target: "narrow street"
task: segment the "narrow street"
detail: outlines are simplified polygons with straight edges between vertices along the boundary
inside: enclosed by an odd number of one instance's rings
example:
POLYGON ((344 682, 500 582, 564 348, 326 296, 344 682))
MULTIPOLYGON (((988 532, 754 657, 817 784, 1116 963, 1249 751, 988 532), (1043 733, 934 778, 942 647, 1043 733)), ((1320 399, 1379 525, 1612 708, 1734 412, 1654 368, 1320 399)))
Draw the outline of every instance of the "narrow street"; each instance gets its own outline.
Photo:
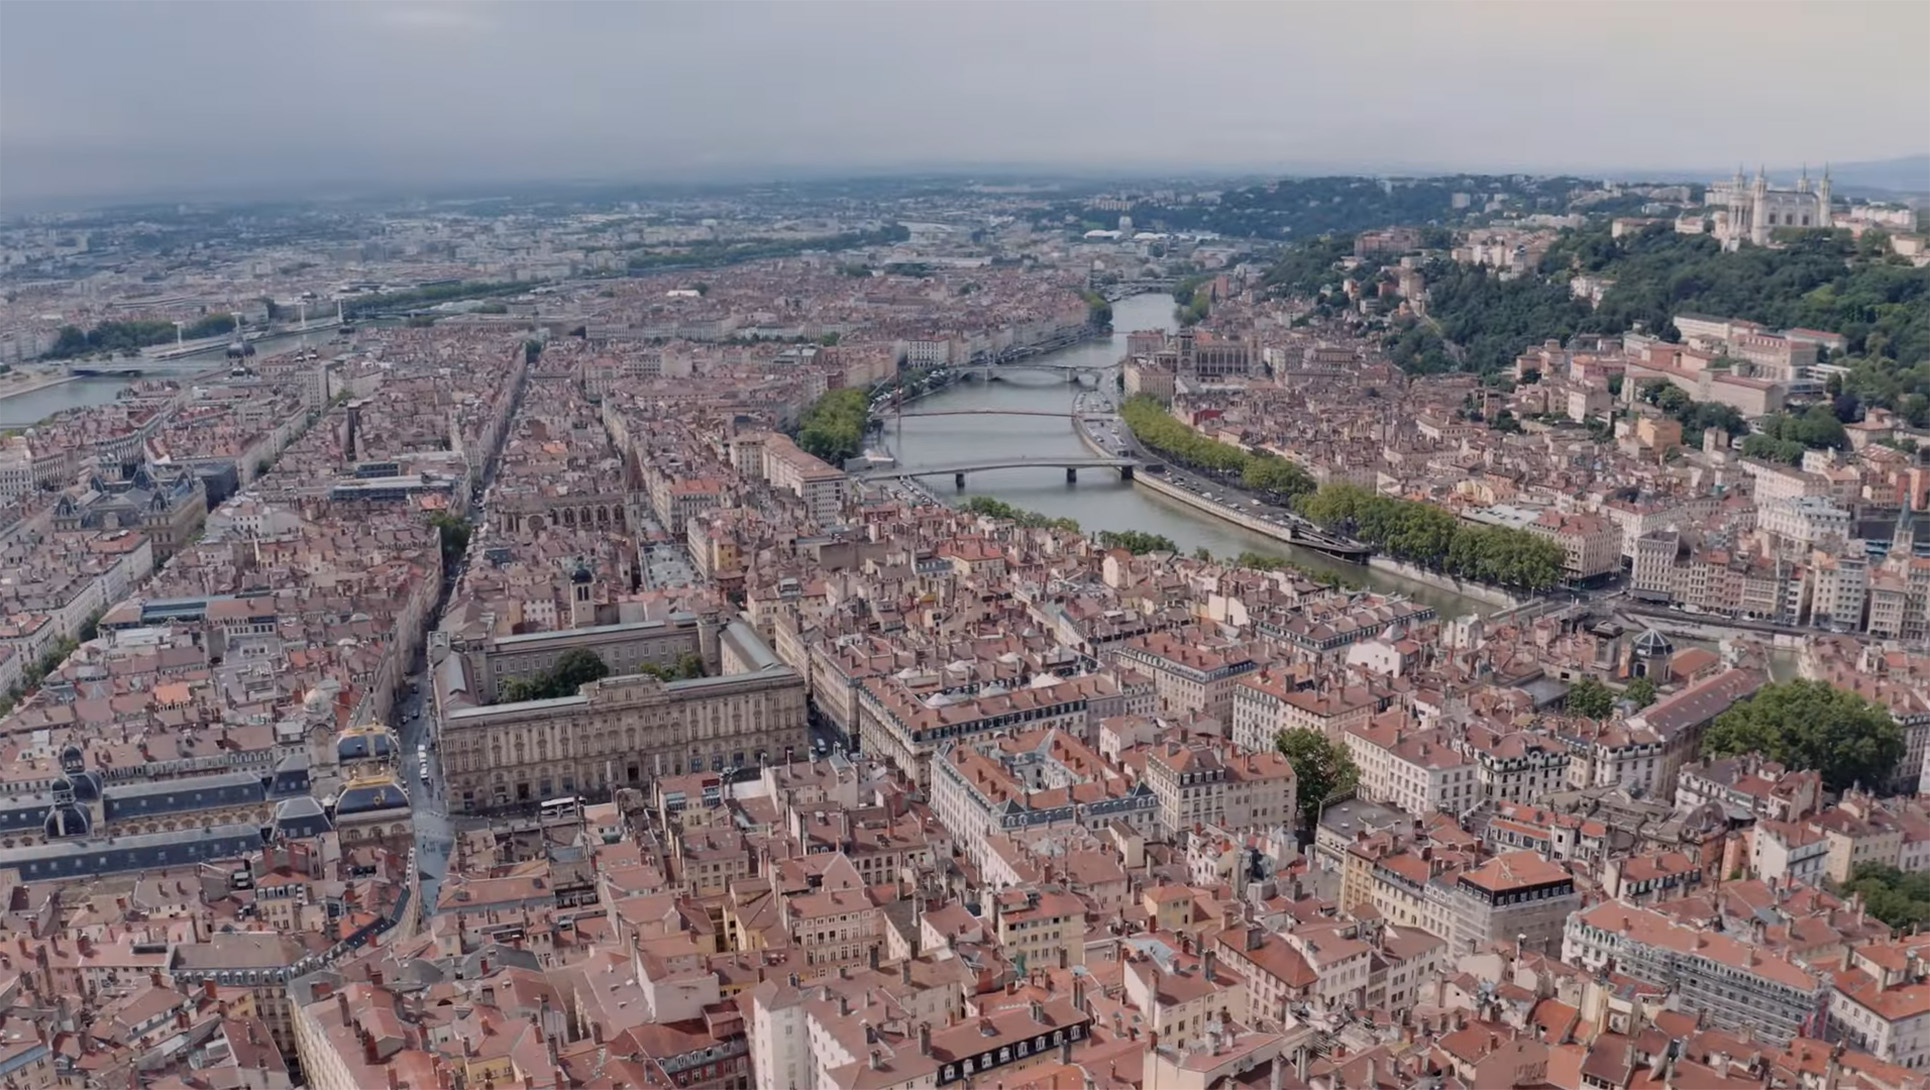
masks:
POLYGON ((409 675, 405 695, 396 703, 397 734, 402 748, 401 770, 408 780, 424 914, 432 911, 453 850, 453 831, 447 811, 447 801, 433 740, 433 705, 425 664, 409 675))
MULTIPOLYGON (((395 729, 402 752, 398 768, 409 790, 423 916, 432 914, 453 853, 456 828, 450 817, 446 783, 441 771, 436 714, 426 637, 423 648, 403 682, 403 689, 394 704, 395 729)), ((500 450, 491 452, 480 483, 471 494, 468 516, 473 526, 480 527, 486 518, 485 504, 496 475, 500 450)), ((466 555, 445 570, 437 604, 429 624, 431 631, 438 625, 469 562, 466 555)), ((508 413, 512 425, 528 386, 520 384, 508 413)))

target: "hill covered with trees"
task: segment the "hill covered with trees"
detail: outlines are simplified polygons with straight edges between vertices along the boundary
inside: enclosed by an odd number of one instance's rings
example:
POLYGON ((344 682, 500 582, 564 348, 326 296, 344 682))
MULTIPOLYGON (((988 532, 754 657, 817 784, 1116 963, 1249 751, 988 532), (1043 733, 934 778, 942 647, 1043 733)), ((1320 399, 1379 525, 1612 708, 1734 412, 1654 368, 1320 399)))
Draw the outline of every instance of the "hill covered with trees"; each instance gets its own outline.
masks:
POLYGON ((1482 214, 1488 199, 1499 194, 1505 204, 1517 210, 1546 210, 1567 207, 1570 192, 1595 184, 1581 179, 1462 175, 1424 178, 1373 178, 1361 176, 1325 176, 1279 179, 1222 190, 1207 196, 1189 192, 1161 198, 1142 196, 1124 211, 1095 211, 1083 199, 1051 207, 1038 221, 1041 227, 1114 228, 1120 215, 1129 216, 1137 229, 1176 232, 1205 231, 1236 238, 1290 240, 1405 224, 1444 223, 1482 214))
POLYGON ((1617 333, 1637 325, 1669 334, 1675 315, 1693 313, 1748 319, 1779 330, 1800 327, 1841 333, 1848 344, 1843 357, 1832 361, 1851 369, 1842 389, 1866 403, 1898 409, 1919 425, 1930 424, 1930 272, 1888 252, 1888 237, 1873 231, 1854 241, 1844 232, 1793 234, 1777 249, 1747 246, 1725 253, 1710 236, 1678 235, 1660 225, 1615 240, 1606 227, 1567 234, 1543 257, 1542 275, 1558 282, 1583 272, 1615 280, 1583 328, 1617 333))
MULTIPOLYGON (((1747 319, 1778 329, 1801 327, 1841 333, 1848 348, 1836 362, 1850 369, 1838 390, 1862 402, 1896 409, 1917 425, 1930 425, 1930 271, 1889 253, 1887 238, 1875 231, 1853 240, 1846 231, 1792 233, 1776 248, 1746 246, 1726 253, 1710 235, 1678 235, 1665 223, 1614 239, 1607 224, 1563 232, 1533 274, 1504 281, 1489 271, 1436 257, 1423 267, 1428 286, 1427 319, 1398 322, 1385 334, 1384 345, 1394 362, 1416 373, 1462 370, 1489 373, 1505 368, 1520 350, 1542 341, 1591 332, 1619 334, 1639 327, 1674 340, 1676 315, 1692 313, 1747 319), (1595 308, 1570 294, 1568 283, 1581 274, 1613 281, 1595 308)), ((1333 263, 1346 252, 1343 239, 1327 237, 1294 247, 1272 268, 1267 281, 1281 291, 1308 296, 1342 279, 1333 263)))

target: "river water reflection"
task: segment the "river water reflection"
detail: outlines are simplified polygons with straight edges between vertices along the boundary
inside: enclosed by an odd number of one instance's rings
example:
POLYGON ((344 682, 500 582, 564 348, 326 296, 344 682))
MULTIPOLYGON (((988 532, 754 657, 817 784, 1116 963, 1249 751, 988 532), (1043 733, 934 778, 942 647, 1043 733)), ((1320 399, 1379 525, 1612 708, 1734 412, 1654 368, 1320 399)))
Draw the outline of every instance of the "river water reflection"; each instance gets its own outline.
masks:
MULTIPOLYGON (((1234 556, 1246 550, 1284 558, 1304 569, 1338 574, 1350 582, 1428 602, 1447 616, 1492 609, 1464 597, 1293 547, 1201 513, 1123 481, 1110 471, 1083 470, 1076 484, 1067 483, 1062 469, 1041 467, 969 474, 964 491, 955 493, 950 477, 928 478, 926 484, 944 497, 986 495, 1028 509, 1077 520, 1086 531, 1130 529, 1162 534, 1188 550, 1203 546, 1217 556, 1234 556)), ((941 416, 886 420, 888 444, 906 469, 1009 458, 1089 457, 1091 453, 1074 434, 1069 420, 1042 416, 941 416)), ((975 382, 951 387, 906 407, 911 412, 982 409, 1070 412, 1078 387, 1048 373, 1021 372, 991 383, 975 382)), ((1050 355, 1051 361, 1108 367, 1123 355, 1128 331, 1174 327, 1172 300, 1165 295, 1140 295, 1114 305, 1114 337, 1078 345, 1050 355)))

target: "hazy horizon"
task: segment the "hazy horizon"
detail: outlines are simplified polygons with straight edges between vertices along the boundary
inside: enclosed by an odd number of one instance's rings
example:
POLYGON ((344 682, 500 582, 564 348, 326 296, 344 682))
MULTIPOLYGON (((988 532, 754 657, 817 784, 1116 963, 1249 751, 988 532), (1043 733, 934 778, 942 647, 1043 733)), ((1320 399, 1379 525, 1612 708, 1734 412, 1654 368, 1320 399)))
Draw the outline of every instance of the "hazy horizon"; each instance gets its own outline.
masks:
POLYGON ((898 172, 1254 173, 1287 171, 1629 173, 1677 176, 1715 164, 1874 161, 1922 154, 1929 143, 1919 119, 1930 85, 1917 55, 1930 33, 1930 4, 1843 3, 1770 6, 1765 17, 1737 21, 1733 5, 1537 4, 1162 5, 1118 4, 496 4, 468 2, 332 4, 67 3, 15 0, 0 6, 0 203, 14 207, 164 196, 311 195, 334 188, 489 187, 568 181, 683 182, 898 172))

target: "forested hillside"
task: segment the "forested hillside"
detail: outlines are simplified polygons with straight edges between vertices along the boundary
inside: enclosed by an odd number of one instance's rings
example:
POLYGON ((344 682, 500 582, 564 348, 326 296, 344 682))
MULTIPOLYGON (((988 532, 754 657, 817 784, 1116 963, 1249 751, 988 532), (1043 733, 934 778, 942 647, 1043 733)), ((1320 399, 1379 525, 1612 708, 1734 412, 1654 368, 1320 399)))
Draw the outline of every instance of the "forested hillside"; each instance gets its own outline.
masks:
POLYGON ((1571 190, 1592 184, 1577 178, 1528 179, 1517 176, 1458 176, 1398 179, 1328 176, 1285 179, 1220 191, 1214 200, 1141 200, 1125 211, 1098 212, 1078 200, 1052 208, 1039 221, 1042 226, 1067 225, 1112 228, 1121 214, 1128 215, 1139 229, 1174 231, 1208 231, 1234 238, 1288 240, 1407 224, 1443 223, 1479 215, 1487 197, 1500 196, 1504 204, 1516 210, 1556 210, 1566 206, 1571 190))
MULTIPOLYGON (((1613 240, 1606 226, 1565 232, 1545 256, 1537 274, 1504 281, 1486 270, 1435 259, 1425 267, 1429 291, 1428 320, 1399 323, 1388 331, 1385 343, 1392 360, 1413 371, 1499 370, 1526 346, 1583 332, 1622 333, 1639 326, 1674 339, 1673 316, 1686 313, 1750 319, 1777 329, 1800 327, 1843 333, 1849 345, 1839 362, 1853 370, 1842 390, 1865 402, 1899 409, 1918 425, 1930 425, 1930 273, 1888 253, 1888 240, 1874 232, 1854 241, 1844 232, 1799 234, 1777 249, 1750 247, 1727 253, 1709 236, 1678 235, 1664 225, 1613 240), (1567 284, 1582 273, 1614 280, 1597 308, 1571 296, 1567 284)), ((1320 240, 1283 259, 1270 279, 1291 291, 1318 281, 1309 266, 1337 254, 1332 240, 1320 240)))

